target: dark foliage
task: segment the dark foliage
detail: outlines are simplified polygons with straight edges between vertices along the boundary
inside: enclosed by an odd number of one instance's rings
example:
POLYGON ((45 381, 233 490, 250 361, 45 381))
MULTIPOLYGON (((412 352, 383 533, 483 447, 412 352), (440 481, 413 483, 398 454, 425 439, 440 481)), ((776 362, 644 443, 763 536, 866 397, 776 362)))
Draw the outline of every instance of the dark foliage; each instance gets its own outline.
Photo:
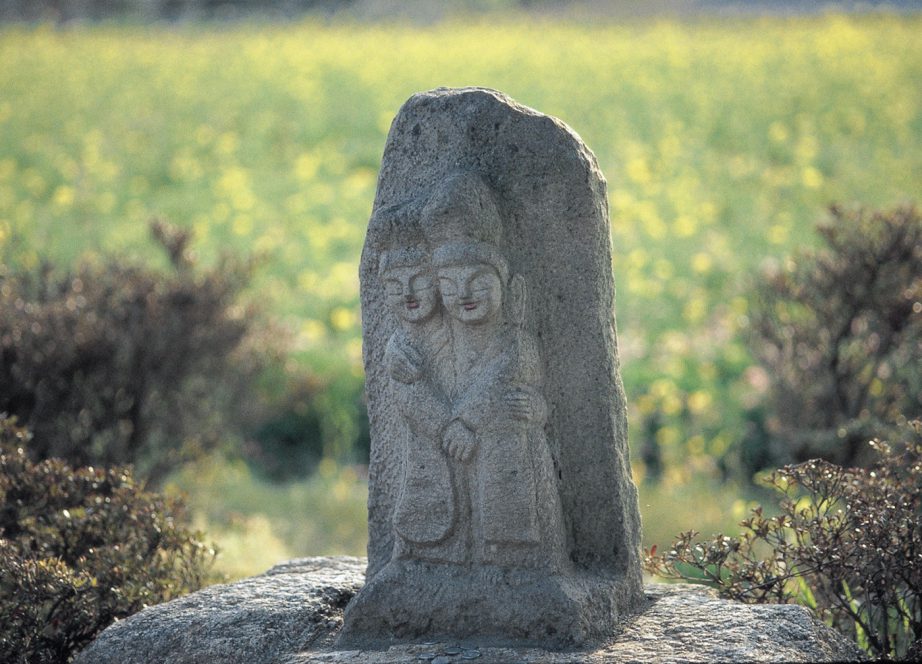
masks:
POLYGON ((289 374, 284 377, 282 394, 274 401, 278 403, 269 410, 265 419, 244 446, 243 453, 248 463, 261 475, 273 481, 284 481, 309 475, 324 456, 324 412, 317 402, 325 386, 319 381, 309 376, 294 376, 289 374))
POLYGON ((32 444, 25 429, 17 427, 13 420, 0 418, 0 660, 12 664, 65 662, 108 625, 149 605, 165 601, 200 587, 215 553, 200 541, 200 534, 189 531, 180 502, 141 489, 127 468, 88 468, 76 470, 56 458, 33 464, 24 451, 32 444))
POLYGON ((239 423, 252 400, 251 379, 260 369, 261 356, 250 348, 251 313, 234 304, 251 273, 247 264, 227 259, 209 271, 197 270, 188 251, 189 234, 162 223, 153 223, 151 231, 170 257, 171 272, 165 274, 115 261, 99 264, 86 263, 71 272, 45 265, 37 274, 5 274, 0 264, 0 411, 14 415, 36 434, 28 453, 35 460, 60 457, 76 467, 135 463, 139 475, 157 483, 171 468, 216 446, 239 423))
POLYGON ((273 371, 264 372, 259 390, 264 400, 259 419, 242 448, 243 457, 254 471, 271 481, 286 481, 310 475, 324 457, 346 464, 367 464, 370 450, 370 435, 362 380, 349 374, 319 376, 289 363, 286 367, 275 366, 273 371))
POLYGON ((769 451, 752 456, 757 466, 768 467, 820 457, 842 465, 862 465, 870 459, 865 441, 875 437, 887 438, 900 418, 922 418, 922 215, 911 205, 881 212, 847 209, 831 207, 831 223, 818 228, 826 246, 819 251, 803 252, 760 285, 753 307, 751 347, 771 381, 765 428, 769 451))
POLYGON ((735 538, 719 534, 708 540, 697 541, 695 532, 682 533, 669 551, 658 556, 653 548, 645 558, 645 570, 661 577, 708 582, 725 596, 746 602, 797 602, 814 608, 822 618, 867 649, 870 654, 891 657, 904 656, 922 636, 922 421, 899 426, 893 446, 882 442, 871 443, 879 458, 870 468, 844 468, 818 459, 772 472, 767 482, 782 495, 779 516, 767 517, 760 506, 741 525, 743 533, 735 538))

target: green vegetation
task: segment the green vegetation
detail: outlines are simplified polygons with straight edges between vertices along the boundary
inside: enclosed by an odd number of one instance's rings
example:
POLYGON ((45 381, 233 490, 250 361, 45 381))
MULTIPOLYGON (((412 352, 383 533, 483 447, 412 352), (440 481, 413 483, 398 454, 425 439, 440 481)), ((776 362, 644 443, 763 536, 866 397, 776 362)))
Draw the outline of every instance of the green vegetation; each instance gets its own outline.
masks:
POLYGON ((214 552, 204 545, 199 534, 188 529, 186 515, 178 502, 144 490, 124 467, 74 469, 55 458, 37 464, 30 461, 26 452, 31 444, 30 436, 12 420, 0 417, 0 629, 0 660, 14 664, 36 664, 65 662, 116 619, 125 617, 149 605, 163 602, 203 586, 214 552))
MULTIPOLYGON (((258 268, 242 296, 261 305, 291 344, 284 370, 262 378, 259 389, 272 410, 255 456, 291 451, 291 441, 305 440, 313 455, 335 461, 330 477, 344 476, 367 437, 362 415, 357 265, 386 131, 399 106, 412 92, 442 85, 488 85, 568 122, 594 150, 609 181, 620 337, 638 480, 660 478, 641 489, 648 534, 697 530, 727 530, 748 498, 720 479, 743 474, 740 441, 768 387, 744 339, 751 313, 747 294, 763 266, 815 241, 811 229, 819 211, 833 200, 881 207, 917 195, 922 164, 922 17, 824 15, 812 18, 585 25, 513 16, 494 22, 447 22, 428 27, 309 22, 293 25, 144 27, 0 28, 0 261, 12 273, 32 271, 45 256, 64 268, 107 252, 168 272, 170 262, 147 241, 147 221, 160 216, 193 233, 200 266, 217 266, 224 252, 259 258, 258 268), (704 515, 681 507, 695 495, 728 508, 704 515)), ((361 479, 346 478, 359 498, 328 505, 349 526, 337 542, 297 534, 334 532, 323 524, 337 520, 314 500, 329 490, 322 476, 277 487, 246 471, 223 477, 216 459, 213 473, 181 474, 172 483, 189 490, 193 509, 231 542, 247 529, 272 533, 280 549, 295 555, 343 550, 361 554, 361 479), (253 498, 235 517, 214 507, 217 488, 253 498)), ((265 475, 283 478, 288 466, 269 463, 265 475)))
POLYGON ((257 337, 247 311, 235 304, 236 297, 248 278, 249 268, 227 258, 208 272, 196 270, 190 254, 188 233, 157 221, 150 228, 170 257, 172 272, 167 275, 115 261, 82 264, 74 270, 58 270, 45 262, 39 271, 5 274, 0 266, 0 412, 15 416, 37 435, 28 452, 35 461, 58 457, 77 467, 135 464, 141 476, 155 484, 182 463, 201 456, 238 431, 254 396, 249 384, 264 366, 253 346, 267 347, 268 341, 257 337))
POLYGON ((761 450, 761 460, 774 467, 781 458, 803 461, 768 474, 766 484, 783 495, 778 516, 767 516, 760 505, 740 525, 743 533, 736 537, 718 534, 700 543, 694 530, 682 533, 666 552, 657 556, 654 544, 644 561, 647 571, 662 577, 700 581, 716 586, 725 596, 748 602, 795 602, 808 606, 874 656, 917 659, 922 645, 922 421, 916 419, 922 412, 922 222, 915 208, 908 206, 884 212, 852 211, 832 207, 832 223, 819 228, 826 245, 819 250, 799 253, 755 290, 751 344, 764 369, 769 388, 763 408, 750 413, 757 423, 764 411, 763 438, 745 437, 742 450, 761 450), (861 462, 870 468, 847 468, 824 459, 850 465, 861 462))
POLYGON ((777 272, 766 276, 753 297, 751 346, 771 386, 765 403, 767 440, 749 439, 747 447, 762 450, 762 465, 772 467, 819 457, 847 466, 865 465, 872 456, 867 442, 874 438, 888 438, 902 420, 922 418, 922 216, 911 206, 886 211, 846 210, 833 206, 831 222, 819 229, 825 245, 818 251, 798 252, 777 272))
POLYGON ((654 546, 645 559, 645 569, 661 577, 710 582, 725 596, 745 602, 794 602, 809 606, 832 625, 855 640, 874 657, 903 658, 912 647, 917 658, 922 641, 922 519, 922 421, 896 426, 892 445, 879 441, 873 446, 879 457, 870 469, 848 469, 819 459, 780 469, 769 476, 766 482, 782 495, 780 515, 768 518, 758 506, 742 524, 743 533, 736 538, 720 534, 699 542, 694 531, 683 533, 667 552, 657 555, 654 546))
POLYGON ((282 483, 268 481, 257 474, 244 462, 216 456, 188 466, 174 476, 165 489, 169 493, 179 492, 196 512, 196 526, 207 531, 219 550, 217 566, 221 573, 235 579, 261 572, 283 560, 306 555, 365 555, 367 539, 366 483, 354 467, 341 465, 328 458, 321 462, 314 473, 304 479, 282 483))

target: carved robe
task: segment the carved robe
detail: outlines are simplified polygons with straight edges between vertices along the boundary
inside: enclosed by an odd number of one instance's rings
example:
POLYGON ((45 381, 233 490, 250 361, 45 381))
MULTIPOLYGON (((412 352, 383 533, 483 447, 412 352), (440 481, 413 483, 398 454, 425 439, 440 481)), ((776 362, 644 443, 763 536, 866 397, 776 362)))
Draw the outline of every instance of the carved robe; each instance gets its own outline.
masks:
POLYGON ((535 340, 524 330, 510 326, 494 338, 477 362, 466 372, 459 372, 452 414, 477 434, 478 446, 472 464, 469 490, 473 522, 473 551, 475 560, 505 566, 556 567, 561 564, 564 543, 557 516, 560 510, 553 464, 545 433, 546 406, 541 395, 543 378, 541 361, 535 340), (530 392, 537 410, 527 422, 511 416, 505 397, 514 388, 530 392))
POLYGON ((458 557, 449 555, 456 545, 443 545, 456 529, 459 511, 453 470, 441 445, 440 434, 450 416, 450 407, 443 388, 444 369, 451 361, 445 356, 450 351, 447 334, 442 327, 426 339, 408 340, 406 331, 398 327, 392 336, 385 351, 385 361, 390 367, 404 342, 422 346, 425 363, 413 381, 407 383, 391 378, 391 392, 405 426, 403 439, 404 475, 394 514, 394 528, 399 537, 396 552, 397 557, 412 557, 438 560, 458 557))

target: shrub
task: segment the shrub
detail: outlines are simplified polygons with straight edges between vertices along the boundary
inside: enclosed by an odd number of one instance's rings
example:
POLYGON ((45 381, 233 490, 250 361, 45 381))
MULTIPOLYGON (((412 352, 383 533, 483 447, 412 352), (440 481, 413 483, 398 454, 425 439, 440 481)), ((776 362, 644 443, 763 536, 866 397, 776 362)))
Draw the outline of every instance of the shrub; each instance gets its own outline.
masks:
POLYGON ((767 517, 760 506, 741 525, 743 532, 737 538, 718 534, 709 540, 697 541, 695 531, 682 533, 666 554, 656 555, 655 546, 645 557, 645 570, 662 577, 706 582, 716 586, 723 596, 746 602, 799 602, 816 610, 827 622, 858 641, 870 654, 890 657, 905 655, 914 641, 922 640, 922 422, 916 421, 897 428, 900 437, 894 447, 882 442, 871 443, 879 458, 870 469, 844 468, 819 459, 783 468, 769 475, 768 484, 782 494, 779 516, 767 517))
POLYGON ((15 663, 63 662, 87 644, 106 626, 151 604, 165 601, 200 587, 214 555, 186 525, 186 517, 179 502, 141 489, 127 468, 88 468, 76 470, 56 458, 33 464, 25 453, 30 437, 10 419, 0 418, 0 623, 0 661, 15 663))
POLYGON ((294 376, 290 373, 284 377, 283 393, 273 400, 274 405, 243 447, 244 457, 253 469, 266 478, 275 481, 286 481, 309 475, 324 455, 324 413, 319 403, 324 385, 313 376, 294 376))
POLYGON ((752 470, 820 457, 842 465, 863 464, 871 459, 865 440, 892 435, 892 422, 922 417, 922 217, 912 205, 886 211, 846 210, 833 205, 830 224, 818 228, 826 247, 797 255, 759 287, 752 311, 751 348, 771 381, 765 422, 770 452, 751 455, 756 465, 752 470))
POLYGON ((250 276, 249 264, 226 258, 210 271, 197 270, 188 247, 189 234, 162 223, 152 223, 152 233, 169 256, 171 272, 165 274, 115 261, 100 264, 84 263, 73 271, 63 271, 46 264, 37 274, 5 274, 0 265, 0 411, 14 415, 36 435, 28 453, 35 459, 63 458, 76 467, 135 464, 140 475, 155 483, 180 463, 213 448, 241 422, 254 396, 249 387, 261 361, 248 343, 252 313, 234 304, 250 276))
POLYGON ((265 406, 257 426, 249 432, 250 436, 242 449, 243 457, 260 476, 273 481, 286 481, 306 477, 316 470, 322 459, 330 459, 341 464, 368 464, 370 449, 370 436, 362 379, 350 373, 323 376, 311 373, 303 367, 291 363, 280 371, 265 372, 260 390, 264 395, 265 406))

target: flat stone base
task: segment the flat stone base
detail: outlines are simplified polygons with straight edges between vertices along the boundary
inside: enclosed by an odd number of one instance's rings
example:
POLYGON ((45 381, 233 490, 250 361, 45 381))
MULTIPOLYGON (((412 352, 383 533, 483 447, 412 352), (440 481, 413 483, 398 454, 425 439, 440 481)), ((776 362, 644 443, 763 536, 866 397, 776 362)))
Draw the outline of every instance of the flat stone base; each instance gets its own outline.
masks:
POLYGON ((645 587, 648 608, 623 620, 602 643, 561 652, 523 646, 503 647, 472 639, 460 644, 456 638, 390 645, 386 650, 343 650, 333 645, 341 630, 345 604, 363 584, 365 562, 362 558, 303 558, 280 565, 264 574, 232 584, 214 586, 161 605, 153 606, 113 625, 75 659, 75 664, 302 664, 321 662, 333 664, 393 664, 420 660, 420 655, 446 658, 438 661, 460 664, 471 659, 482 664, 524 662, 556 664, 634 662, 799 662, 856 661, 863 658, 855 644, 819 622, 805 607, 787 605, 747 605, 719 599, 701 586, 654 584, 645 587))
POLYGON ((493 567, 468 569, 455 565, 396 560, 385 567, 346 608, 343 628, 336 645, 343 648, 382 648, 402 641, 453 639, 459 642, 508 646, 545 646, 559 649, 570 648, 609 637, 630 609, 636 611, 643 607, 637 600, 638 589, 631 593, 624 582, 586 575, 567 576, 538 570, 505 570, 493 567))

